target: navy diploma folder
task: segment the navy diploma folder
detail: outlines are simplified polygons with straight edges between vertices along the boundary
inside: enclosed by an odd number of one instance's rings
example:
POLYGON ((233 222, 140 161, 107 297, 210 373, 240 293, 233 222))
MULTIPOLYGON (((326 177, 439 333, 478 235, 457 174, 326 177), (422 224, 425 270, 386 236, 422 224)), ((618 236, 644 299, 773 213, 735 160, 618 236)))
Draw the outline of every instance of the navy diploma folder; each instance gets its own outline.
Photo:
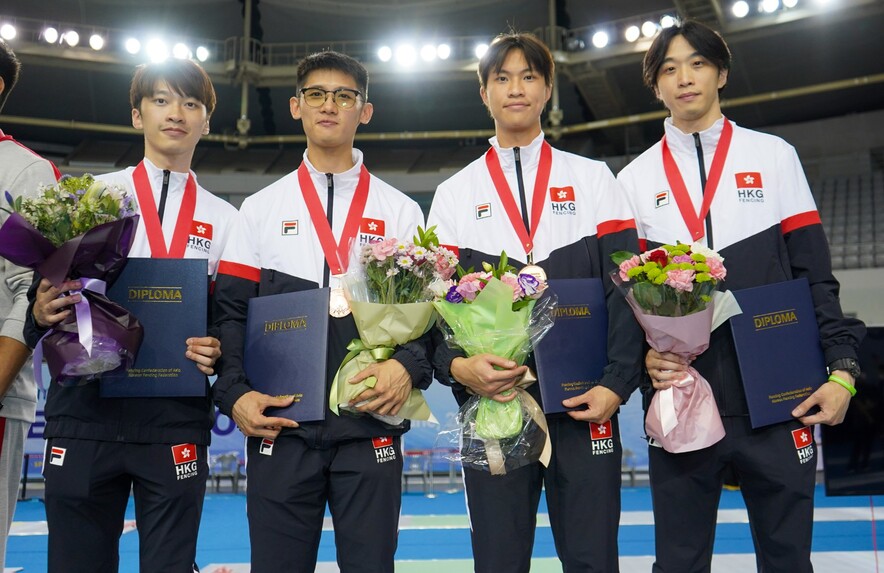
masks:
POLYGON ((329 288, 322 288, 253 298, 249 300, 244 351, 244 368, 252 389, 273 396, 294 395, 294 402, 286 408, 269 408, 264 415, 284 417, 300 422, 324 420, 327 407, 326 375, 329 316, 329 288))
POLYGON ((144 327, 144 338, 132 368, 125 370, 119 369, 103 375, 100 380, 100 397, 192 397, 205 396, 208 386, 206 378, 193 361, 185 357, 187 338, 206 336, 208 295, 207 264, 206 259, 174 259, 130 258, 119 276, 107 292, 108 298, 121 305, 136 316, 144 327))
POLYGON ((607 350, 608 319, 604 288, 601 279, 595 278, 580 279, 552 279, 548 281, 550 291, 556 294, 558 301, 555 311, 556 319, 554 325, 534 350, 538 381, 544 410, 548 414, 568 411, 562 404, 562 400, 584 393, 602 377, 603 371, 608 363, 607 350))
POLYGON ((826 365, 820 342, 817 320, 808 281, 802 278, 758 287, 732 291, 743 312, 730 320, 752 427, 756 428, 794 419, 790 413, 797 405, 811 395, 826 379, 826 365))

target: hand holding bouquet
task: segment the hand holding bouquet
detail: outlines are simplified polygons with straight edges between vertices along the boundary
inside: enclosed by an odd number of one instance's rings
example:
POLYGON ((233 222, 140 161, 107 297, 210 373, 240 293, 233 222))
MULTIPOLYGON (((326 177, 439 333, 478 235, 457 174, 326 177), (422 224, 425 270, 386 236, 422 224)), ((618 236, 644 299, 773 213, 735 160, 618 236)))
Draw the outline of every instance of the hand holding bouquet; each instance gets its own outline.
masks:
MULTIPOLYGON (((417 236, 410 242, 401 242, 394 238, 363 246, 360 251, 357 269, 343 279, 346 293, 359 334, 348 346, 349 352, 333 380, 329 401, 330 409, 336 414, 342 409, 352 412, 358 412, 351 404, 358 400, 361 393, 377 383, 373 376, 354 384, 348 381, 370 365, 388 359, 393 355, 395 347, 419 338, 429 330, 434 320, 434 309, 431 302, 438 292, 445 292, 457 265, 457 257, 450 251, 440 246, 433 228, 424 230, 419 227, 417 236)), ((420 390, 412 389, 408 398, 395 416, 369 413, 389 425, 400 425, 404 419, 434 420, 420 390)))
MULTIPOLYGON (((726 275, 723 259, 715 252, 699 244, 664 245, 639 255, 622 251, 613 254, 612 259, 620 268, 611 277, 623 291, 639 323, 645 332, 648 344, 658 352, 671 352, 691 361, 708 348, 710 335, 713 329, 714 293, 718 284, 726 275)), ((646 433, 670 452, 676 453, 693 451, 710 446, 724 437, 724 430, 709 383, 693 368, 689 367, 684 376, 669 388, 655 392, 646 419, 646 433)))
POLYGON ((8 190, 4 195, 11 209, 2 209, 11 214, 0 229, 0 255, 18 265, 34 269, 57 287, 68 279, 81 279, 84 285, 81 301, 75 305, 75 312, 52 329, 41 341, 52 378, 61 382, 91 376, 133 363, 143 334, 136 318, 104 296, 107 283, 113 280, 124 266, 134 238, 138 219, 129 196, 122 189, 109 186, 87 174, 81 177, 63 177, 57 184, 41 188, 36 198, 13 197, 8 190))
MULTIPOLYGON (((450 286, 444 298, 434 303, 442 320, 440 325, 448 343, 462 349, 468 357, 487 353, 523 364, 534 346, 552 326, 556 299, 552 294, 542 298, 547 285, 531 274, 518 274, 508 263, 506 253, 502 253, 498 267, 483 262, 483 271, 476 272, 460 270, 459 283, 450 286)), ((481 396, 472 396, 461 408, 458 414, 460 461, 465 465, 499 474, 541 459, 548 461, 548 435, 545 418, 536 401, 519 387, 508 392, 517 392, 519 397, 507 402, 500 402, 481 396)), ((533 377, 525 377, 519 385, 526 386, 535 381, 533 377)))

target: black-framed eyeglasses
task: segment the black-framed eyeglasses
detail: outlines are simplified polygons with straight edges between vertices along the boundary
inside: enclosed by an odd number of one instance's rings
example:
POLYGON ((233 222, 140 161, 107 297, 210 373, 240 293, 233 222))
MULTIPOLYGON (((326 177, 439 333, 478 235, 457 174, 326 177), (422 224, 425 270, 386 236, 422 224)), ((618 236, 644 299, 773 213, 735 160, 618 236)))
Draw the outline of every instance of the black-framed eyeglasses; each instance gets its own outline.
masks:
POLYGON ((327 100, 328 93, 333 95, 333 100, 338 107, 345 110, 355 107, 359 97, 363 95, 359 91, 348 88, 338 88, 334 90, 327 90, 316 87, 301 88, 299 92, 304 98, 306 104, 311 107, 318 108, 323 106, 327 100))

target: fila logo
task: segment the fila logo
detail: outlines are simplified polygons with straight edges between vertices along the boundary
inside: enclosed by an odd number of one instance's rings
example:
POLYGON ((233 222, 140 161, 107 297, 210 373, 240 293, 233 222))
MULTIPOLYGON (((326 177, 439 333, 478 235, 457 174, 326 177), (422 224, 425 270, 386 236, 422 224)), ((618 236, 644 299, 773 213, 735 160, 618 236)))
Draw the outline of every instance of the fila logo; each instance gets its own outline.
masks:
POLYGON ((738 200, 743 203, 764 203, 764 194, 763 190, 762 177, 760 172, 741 172, 735 174, 738 200))
POLYGON ((66 448, 56 447, 51 447, 50 451, 49 462, 52 465, 63 466, 66 453, 66 448))
POLYGON ((259 453, 264 455, 271 456, 272 454, 274 444, 274 440, 267 438, 263 438, 259 447, 259 453))
POLYGON ((291 220, 289 221, 282 221, 281 233, 283 236, 292 235, 299 235, 298 224, 298 220, 291 220))
POLYGON ((659 208, 664 206, 669 205, 670 201, 669 192, 668 190, 656 193, 655 198, 655 208, 659 208))
POLYGON ((571 185, 564 187, 550 187, 551 209, 554 214, 576 215, 576 206, 574 189, 571 185))
POLYGON ((199 237, 203 239, 211 240, 213 237, 213 227, 211 224, 194 220, 192 224, 190 235, 199 237))
POLYGON ((172 446, 171 447, 172 454, 175 467, 176 480, 181 480, 196 477, 198 472, 197 457, 197 450, 195 444, 181 444, 172 446))
POLYGON ((810 462, 814 458, 813 438, 810 428, 804 427, 791 431, 792 438, 796 449, 799 462, 802 464, 810 462))
POLYGON ((602 424, 589 423, 590 428, 592 455, 614 454, 614 441, 612 433, 612 423, 610 420, 602 424))
POLYGON ((475 206, 476 215, 476 219, 481 219, 490 218, 492 214, 491 211, 491 207, 490 203, 484 203, 475 206))

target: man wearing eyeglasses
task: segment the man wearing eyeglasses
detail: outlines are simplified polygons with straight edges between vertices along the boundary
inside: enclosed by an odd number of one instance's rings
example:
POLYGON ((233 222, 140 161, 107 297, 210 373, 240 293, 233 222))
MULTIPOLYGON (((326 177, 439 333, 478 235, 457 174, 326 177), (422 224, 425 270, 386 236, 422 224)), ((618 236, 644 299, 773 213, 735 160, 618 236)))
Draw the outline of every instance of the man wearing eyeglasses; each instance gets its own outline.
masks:
MULTIPOLYGON (((298 94, 291 99, 291 115, 303 124, 308 146, 299 168, 244 201, 220 264, 215 293, 218 327, 225 354, 214 389, 216 403, 248 437, 248 511, 252 572, 314 572, 326 503, 333 517, 338 564, 342 572, 393 572, 401 497, 401 435, 409 429, 408 422, 394 428, 368 416, 339 416, 327 411, 324 421, 299 423, 285 418, 265 416, 265 408, 288 406, 292 398, 273 397, 253 390, 242 366, 244 333, 248 302, 252 297, 328 287, 334 292, 348 263, 335 256, 336 248, 395 237, 405 240, 413 236, 424 217, 415 202, 367 172, 353 142, 357 127, 370 121, 374 107, 367 100, 368 73, 358 61, 333 51, 311 55, 298 64, 298 94)), ((432 378, 426 347, 418 341, 397 348, 391 359, 370 367, 378 383, 359 397, 368 401, 360 410, 395 415, 413 388, 426 389, 432 378)), ((358 335, 351 315, 340 316, 337 307, 330 310, 326 372, 326 392, 347 351, 346 344, 358 335)))

